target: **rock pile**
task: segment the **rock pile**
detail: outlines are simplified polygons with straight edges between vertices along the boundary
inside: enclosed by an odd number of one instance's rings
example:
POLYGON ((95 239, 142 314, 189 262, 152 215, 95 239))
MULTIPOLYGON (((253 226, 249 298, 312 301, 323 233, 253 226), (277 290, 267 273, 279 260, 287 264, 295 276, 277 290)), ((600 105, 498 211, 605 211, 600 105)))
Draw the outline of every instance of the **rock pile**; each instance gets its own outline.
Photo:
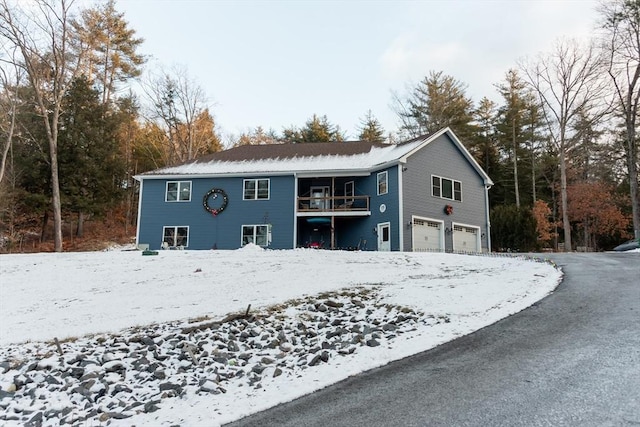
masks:
POLYGON ((289 375, 358 351, 363 346, 373 347, 385 345, 401 334, 414 330, 419 325, 447 322, 447 318, 434 318, 404 307, 384 305, 377 302, 376 288, 362 288, 292 301, 259 314, 236 315, 219 322, 173 323, 131 329, 118 334, 84 337, 62 343, 59 350, 49 343, 29 343, 0 349, 0 424, 11 423, 34 426, 71 424, 127 418, 137 414, 157 411, 165 399, 183 397, 192 393, 213 395, 224 393, 231 382, 241 382, 244 386, 261 389, 263 378, 289 375))

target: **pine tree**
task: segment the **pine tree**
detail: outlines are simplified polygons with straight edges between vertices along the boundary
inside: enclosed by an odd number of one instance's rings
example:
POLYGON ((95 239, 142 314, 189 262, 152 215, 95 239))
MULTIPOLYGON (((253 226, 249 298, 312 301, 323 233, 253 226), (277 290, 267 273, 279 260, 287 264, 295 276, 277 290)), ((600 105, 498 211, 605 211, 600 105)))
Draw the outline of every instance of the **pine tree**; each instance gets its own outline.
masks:
POLYGON ((63 205, 67 210, 78 213, 78 224, 77 235, 82 237, 85 214, 101 214, 123 195, 123 184, 125 177, 125 164, 118 152, 118 143, 116 137, 117 124, 114 120, 119 116, 105 113, 105 107, 101 103, 98 92, 91 87, 84 75, 73 82, 64 99, 64 112, 61 118, 61 130, 59 135, 61 184, 63 196, 63 205))
POLYGON ((472 139, 477 131, 473 124, 473 101, 465 95, 466 86, 451 76, 432 71, 429 75, 422 80, 404 99, 396 99, 396 111, 402 122, 401 131, 405 132, 412 137, 435 132, 446 127, 451 127, 458 137, 463 141, 472 139))
POLYGON ((144 39, 135 37, 135 31, 129 27, 128 23, 124 18, 124 13, 118 13, 115 8, 115 0, 109 0, 105 3, 81 11, 81 20, 73 20, 73 26, 78 35, 74 45, 76 50, 86 52, 82 56, 81 69, 90 81, 98 87, 101 93, 101 103, 105 104, 111 101, 117 83, 141 75, 141 68, 146 59, 136 51, 144 39))
POLYGON ((512 177, 513 191, 515 198, 515 205, 519 208, 521 204, 520 195, 520 188, 518 164, 521 148, 525 141, 524 135, 525 131, 524 115, 527 108, 525 100, 526 96, 525 91, 526 83, 521 80, 516 70, 510 69, 506 74, 504 83, 497 86, 499 92, 503 97, 505 104, 500 109, 498 114, 499 118, 496 128, 498 132, 498 137, 504 152, 508 154, 512 164, 512 177))
POLYGON ((292 126, 283 130, 283 141, 292 143, 335 142, 341 142, 345 140, 345 136, 339 127, 330 123, 326 115, 319 117, 315 113, 305 124, 300 130, 292 126))
POLYGON ((360 120, 361 125, 359 129, 359 139, 365 141, 371 141, 376 142, 383 141, 385 132, 382 126, 372 113, 371 110, 368 110, 364 118, 360 120))

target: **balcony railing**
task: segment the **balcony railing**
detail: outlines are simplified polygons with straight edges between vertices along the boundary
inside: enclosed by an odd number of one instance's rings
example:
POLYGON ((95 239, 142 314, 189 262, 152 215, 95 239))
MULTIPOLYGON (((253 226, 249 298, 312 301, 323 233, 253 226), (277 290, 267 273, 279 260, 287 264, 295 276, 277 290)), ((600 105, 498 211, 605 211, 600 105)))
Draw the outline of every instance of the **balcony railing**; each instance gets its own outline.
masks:
POLYGON ((369 211, 369 196, 342 196, 328 197, 298 197, 298 212, 365 212, 369 211))

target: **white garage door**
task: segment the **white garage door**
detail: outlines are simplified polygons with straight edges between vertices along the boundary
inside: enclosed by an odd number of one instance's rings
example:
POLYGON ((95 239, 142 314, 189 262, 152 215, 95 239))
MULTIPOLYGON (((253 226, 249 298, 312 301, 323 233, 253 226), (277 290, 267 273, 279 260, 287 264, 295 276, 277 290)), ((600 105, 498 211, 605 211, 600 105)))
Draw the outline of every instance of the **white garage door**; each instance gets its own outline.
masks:
POLYGON ((413 218, 413 251, 421 252, 422 251, 438 251, 442 250, 441 243, 442 224, 438 222, 413 218))
POLYGON ((480 252, 478 233, 479 235, 479 228, 458 225, 454 225, 453 230, 453 250, 456 252, 480 252))

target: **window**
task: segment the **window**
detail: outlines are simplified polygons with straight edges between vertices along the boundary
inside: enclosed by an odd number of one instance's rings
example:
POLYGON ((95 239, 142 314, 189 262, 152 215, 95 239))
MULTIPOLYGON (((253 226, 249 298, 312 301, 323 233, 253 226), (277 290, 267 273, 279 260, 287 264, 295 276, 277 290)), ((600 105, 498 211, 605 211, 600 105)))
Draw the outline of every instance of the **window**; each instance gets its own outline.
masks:
POLYGON ((247 244, 252 243, 259 246, 268 246, 271 242, 270 225, 242 225, 242 241, 241 245, 243 246, 247 244))
POLYGON ((186 201, 190 201, 191 197, 191 181, 167 181, 165 200, 167 202, 186 201))
POLYGON ((345 183, 344 188, 345 203, 349 203, 354 201, 353 197, 355 193, 354 190, 354 181, 349 181, 345 183))
POLYGON ((377 174, 377 194, 380 195, 387 194, 388 190, 388 175, 387 171, 385 171, 377 174))
POLYGON ((164 226, 163 229, 163 246, 168 247, 188 247, 189 226, 164 226))
POLYGON ((243 200, 268 200, 270 191, 270 179, 245 179, 244 181, 244 185, 243 200))
POLYGON ((432 196, 437 197, 458 201, 462 201, 462 197, 461 182, 437 176, 432 176, 432 196))

